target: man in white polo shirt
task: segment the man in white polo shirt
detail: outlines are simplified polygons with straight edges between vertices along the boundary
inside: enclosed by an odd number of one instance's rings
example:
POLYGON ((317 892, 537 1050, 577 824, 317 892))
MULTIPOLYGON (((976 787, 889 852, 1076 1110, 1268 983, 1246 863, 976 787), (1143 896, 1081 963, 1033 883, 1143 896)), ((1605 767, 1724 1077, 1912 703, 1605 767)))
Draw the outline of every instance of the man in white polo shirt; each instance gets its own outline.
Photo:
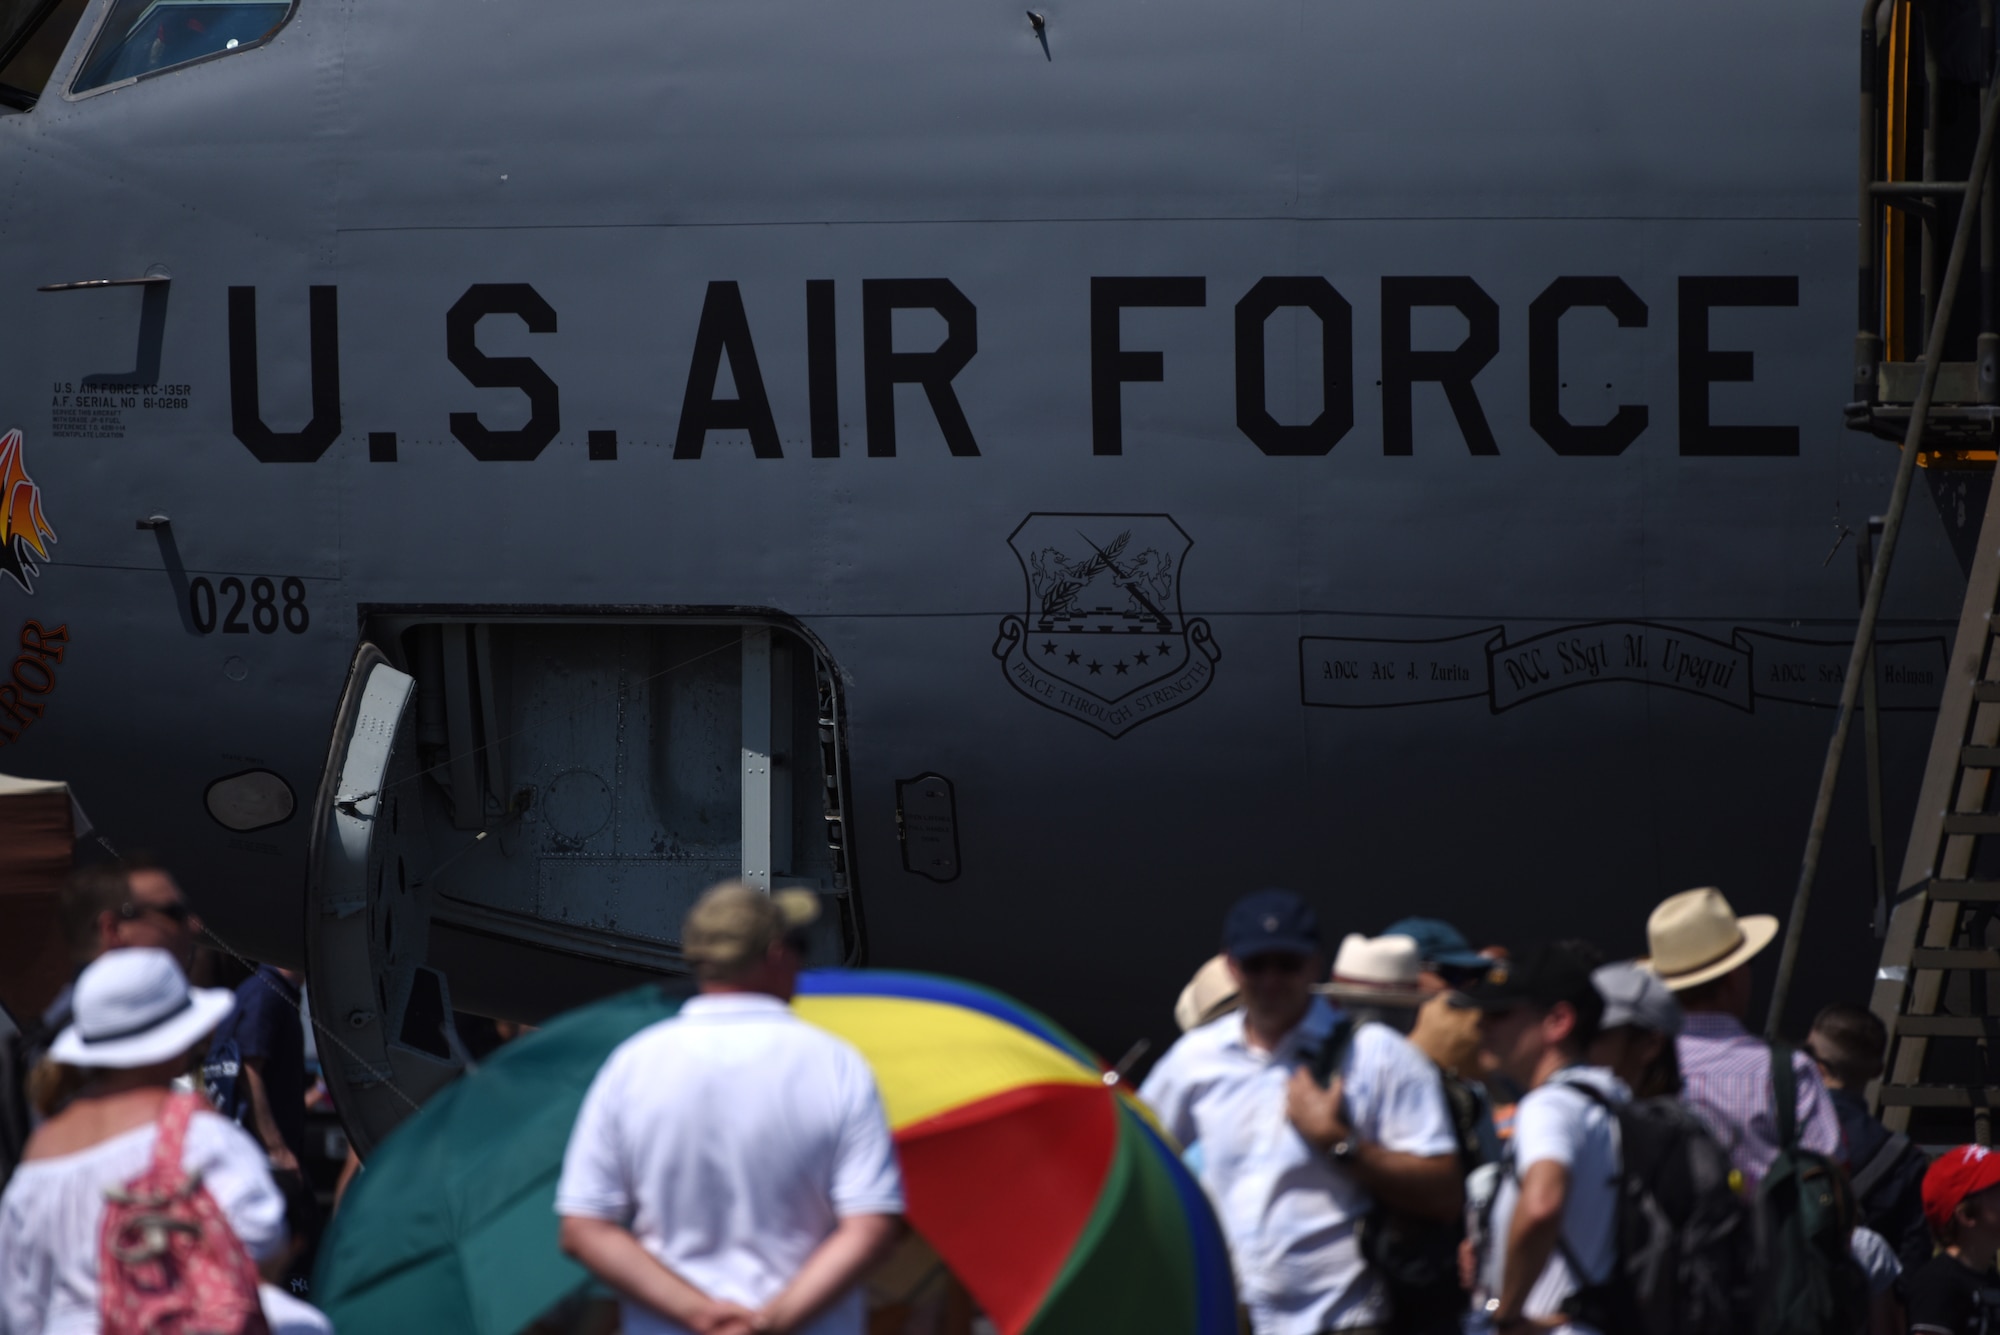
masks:
POLYGON ((1202 1147, 1202 1178, 1228 1238, 1241 1296, 1257 1335, 1358 1335, 1390 1328, 1380 1278, 1362 1259, 1356 1228, 1378 1201, 1433 1218, 1453 1218, 1462 1206, 1456 1142, 1437 1071, 1406 1039, 1381 1023, 1356 1027, 1327 1100, 1339 1110, 1317 1145, 1288 1118, 1288 1084, 1332 1034, 1340 1014, 1312 989, 1324 967, 1316 916, 1294 892, 1268 889, 1239 900, 1225 920, 1224 947, 1245 1008, 1186 1033, 1153 1069, 1140 1092, 1181 1145, 1202 1147))
POLYGON ((748 1335, 752 1332, 862 1335, 865 1313, 858 1282, 899 1235, 903 1196, 895 1153, 873 1077, 860 1055, 845 1042, 796 1018, 789 1008, 817 900, 805 890, 766 895, 737 882, 707 891, 687 917, 682 944, 702 989, 675 1017, 645 1029, 612 1052, 586 1095, 569 1142, 556 1197, 563 1248, 622 1298, 625 1335, 748 1335))

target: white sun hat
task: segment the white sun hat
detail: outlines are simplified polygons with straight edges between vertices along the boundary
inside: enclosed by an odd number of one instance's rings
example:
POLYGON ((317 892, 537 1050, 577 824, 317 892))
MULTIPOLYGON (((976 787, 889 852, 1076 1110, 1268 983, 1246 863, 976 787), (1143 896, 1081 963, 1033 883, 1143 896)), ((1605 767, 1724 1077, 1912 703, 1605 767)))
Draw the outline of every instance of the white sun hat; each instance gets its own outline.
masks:
POLYGON ((1205 962, 1182 991, 1173 1010, 1176 1024, 1184 1032, 1197 1028, 1238 1008, 1240 1004, 1240 990, 1229 970, 1227 956, 1217 955, 1205 962))
POLYGON ((1427 1000, 1427 993, 1420 987, 1421 959, 1420 947, 1413 937, 1396 935, 1369 938, 1357 933, 1346 936, 1336 957, 1329 982, 1314 990, 1349 1004, 1413 1008, 1427 1000))
POLYGON ((48 1053, 55 1062, 75 1067, 126 1069, 155 1065, 187 1052, 235 1008, 235 997, 229 990, 191 988, 175 958, 163 949, 135 947, 111 950, 86 967, 76 982, 72 1002, 73 1023, 58 1035, 48 1053))

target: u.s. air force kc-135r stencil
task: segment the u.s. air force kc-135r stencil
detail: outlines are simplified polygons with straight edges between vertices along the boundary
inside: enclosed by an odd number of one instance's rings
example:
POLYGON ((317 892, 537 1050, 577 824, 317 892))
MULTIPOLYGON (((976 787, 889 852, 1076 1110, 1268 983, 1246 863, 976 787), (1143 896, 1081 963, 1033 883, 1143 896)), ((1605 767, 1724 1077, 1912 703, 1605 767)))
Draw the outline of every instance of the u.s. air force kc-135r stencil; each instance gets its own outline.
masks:
POLYGON ((1027 612, 1002 619, 993 649, 1011 685, 1037 703, 1087 723, 1115 738, 1141 723, 1189 703, 1208 687, 1221 654, 1204 619, 1184 617, 1181 606, 1181 575, 1192 541, 1168 514, 1033 513, 1008 538, 1026 579, 1027 612))
MULTIPOLYGON (((1483 698, 1494 714, 1573 687, 1629 681, 1693 694, 1750 713, 1759 699, 1830 708, 1838 703, 1852 637, 1812 639, 1737 625, 1727 641, 1682 628, 1639 621, 1607 621, 1564 626, 1523 636, 1498 626, 1438 639, 1390 639, 1308 636, 1299 640, 1302 703, 1333 708, 1381 708, 1483 698)), ((1882 710, 1935 711, 1948 652, 1944 636, 1878 639, 1877 690, 1882 710)))

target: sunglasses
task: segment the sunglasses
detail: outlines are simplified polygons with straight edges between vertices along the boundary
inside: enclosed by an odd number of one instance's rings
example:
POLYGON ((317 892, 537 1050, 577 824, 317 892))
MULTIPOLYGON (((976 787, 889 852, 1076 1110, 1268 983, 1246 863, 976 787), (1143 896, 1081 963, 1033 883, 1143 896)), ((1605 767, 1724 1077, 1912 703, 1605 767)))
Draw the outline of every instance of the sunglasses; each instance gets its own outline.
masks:
POLYGON ((1267 973, 1293 973, 1306 971, 1309 961, 1306 956, 1280 952, 1257 954, 1237 961, 1238 968, 1246 975, 1257 975, 1267 973))
POLYGON ((120 918, 130 921, 135 920, 147 913, 159 914, 179 925, 186 926, 191 920, 192 912, 185 902, 178 901, 165 905, 143 905, 129 900, 118 909, 120 918))

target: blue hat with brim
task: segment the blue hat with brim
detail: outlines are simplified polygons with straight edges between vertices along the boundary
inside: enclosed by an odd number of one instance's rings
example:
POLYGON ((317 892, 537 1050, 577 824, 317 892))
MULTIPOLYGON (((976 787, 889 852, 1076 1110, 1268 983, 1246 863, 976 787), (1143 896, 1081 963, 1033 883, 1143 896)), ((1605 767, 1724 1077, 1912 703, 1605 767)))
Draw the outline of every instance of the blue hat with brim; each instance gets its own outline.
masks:
POLYGON ((1433 918, 1409 917, 1390 925, 1382 934, 1409 936, 1417 941, 1420 957, 1426 965, 1441 966, 1454 969, 1484 970, 1494 962, 1473 950, 1465 937, 1449 923, 1433 918))
POLYGON ((1297 892, 1274 888, 1256 891, 1233 904, 1224 922, 1223 945, 1226 954, 1239 961, 1266 954, 1310 955, 1322 950, 1317 916, 1297 892))

